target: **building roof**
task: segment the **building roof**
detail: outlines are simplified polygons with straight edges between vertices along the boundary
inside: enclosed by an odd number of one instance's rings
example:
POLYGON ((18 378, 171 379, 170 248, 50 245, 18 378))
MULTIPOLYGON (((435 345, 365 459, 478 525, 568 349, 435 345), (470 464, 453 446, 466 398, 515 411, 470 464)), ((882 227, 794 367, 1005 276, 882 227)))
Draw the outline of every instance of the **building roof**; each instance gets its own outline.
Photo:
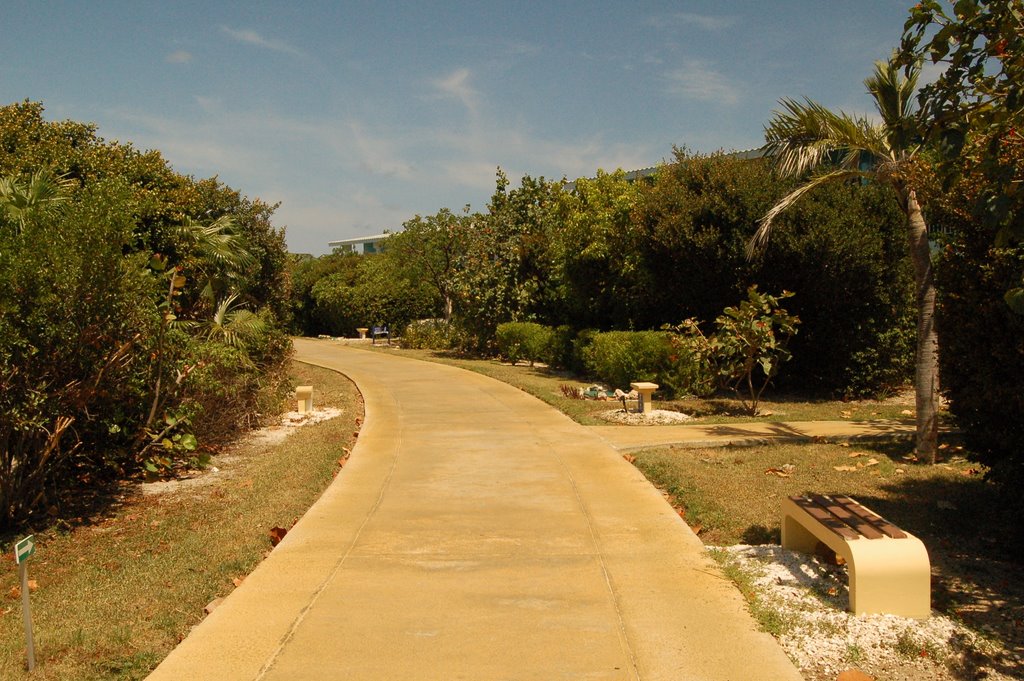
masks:
POLYGON ((363 243, 380 241, 391 235, 390 233, 383 233, 385 234, 357 237, 340 240, 329 241, 328 246, 337 246, 361 244, 363 243))

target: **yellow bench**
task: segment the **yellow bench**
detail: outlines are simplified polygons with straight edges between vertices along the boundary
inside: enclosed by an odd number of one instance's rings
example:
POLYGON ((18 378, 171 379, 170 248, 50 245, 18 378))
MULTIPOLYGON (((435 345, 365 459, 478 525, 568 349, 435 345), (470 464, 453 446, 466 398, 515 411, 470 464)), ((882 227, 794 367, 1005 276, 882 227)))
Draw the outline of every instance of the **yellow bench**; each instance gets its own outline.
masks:
POLYGON ((782 548, 813 554, 821 541, 847 562, 849 573, 849 609, 856 615, 883 613, 918 619, 927 619, 930 615, 930 563, 925 546, 919 539, 892 524, 849 497, 839 496, 810 495, 789 497, 782 503, 782 548))

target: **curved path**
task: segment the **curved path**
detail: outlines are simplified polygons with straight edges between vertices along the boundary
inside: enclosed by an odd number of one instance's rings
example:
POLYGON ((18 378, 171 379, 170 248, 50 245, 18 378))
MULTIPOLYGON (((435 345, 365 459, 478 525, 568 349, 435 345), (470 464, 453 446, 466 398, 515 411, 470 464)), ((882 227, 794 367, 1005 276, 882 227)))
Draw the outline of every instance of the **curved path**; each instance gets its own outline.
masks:
POLYGON ((328 341, 296 340, 297 359, 343 372, 354 380, 363 394, 367 417, 351 459, 328 490, 261 565, 151 674, 151 680, 311 679, 479 681, 583 679, 665 681, 760 678, 797 681, 801 677, 772 638, 757 631, 738 593, 705 555, 699 541, 652 486, 603 439, 527 394, 494 380, 455 368, 347 347, 328 341))

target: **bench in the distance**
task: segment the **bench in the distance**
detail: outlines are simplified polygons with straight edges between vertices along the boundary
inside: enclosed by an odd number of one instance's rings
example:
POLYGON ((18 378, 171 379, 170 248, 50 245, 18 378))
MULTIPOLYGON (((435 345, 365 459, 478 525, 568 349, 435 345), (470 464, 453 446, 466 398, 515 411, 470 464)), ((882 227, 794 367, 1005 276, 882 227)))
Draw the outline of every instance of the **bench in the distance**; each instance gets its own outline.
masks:
POLYGON ((883 613, 925 620, 930 616, 930 564, 926 548, 920 540, 874 513, 848 496, 806 495, 783 499, 782 536, 783 548, 809 553, 815 552, 819 542, 823 543, 847 562, 849 574, 849 609, 857 615, 883 613))

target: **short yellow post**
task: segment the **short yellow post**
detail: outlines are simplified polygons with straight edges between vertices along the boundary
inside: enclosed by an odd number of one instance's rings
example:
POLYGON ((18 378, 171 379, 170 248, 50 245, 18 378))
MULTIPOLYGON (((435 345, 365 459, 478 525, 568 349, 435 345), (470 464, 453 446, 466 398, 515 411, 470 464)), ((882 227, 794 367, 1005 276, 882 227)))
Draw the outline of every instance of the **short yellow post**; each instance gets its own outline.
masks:
POLYGON ((313 386, 297 386, 296 389, 297 409, 298 413, 303 414, 312 412, 313 408, 312 396, 313 386))
POLYGON ((652 393, 659 388, 658 384, 647 382, 633 382, 629 384, 639 395, 638 412, 645 414, 650 413, 653 409, 652 393))

